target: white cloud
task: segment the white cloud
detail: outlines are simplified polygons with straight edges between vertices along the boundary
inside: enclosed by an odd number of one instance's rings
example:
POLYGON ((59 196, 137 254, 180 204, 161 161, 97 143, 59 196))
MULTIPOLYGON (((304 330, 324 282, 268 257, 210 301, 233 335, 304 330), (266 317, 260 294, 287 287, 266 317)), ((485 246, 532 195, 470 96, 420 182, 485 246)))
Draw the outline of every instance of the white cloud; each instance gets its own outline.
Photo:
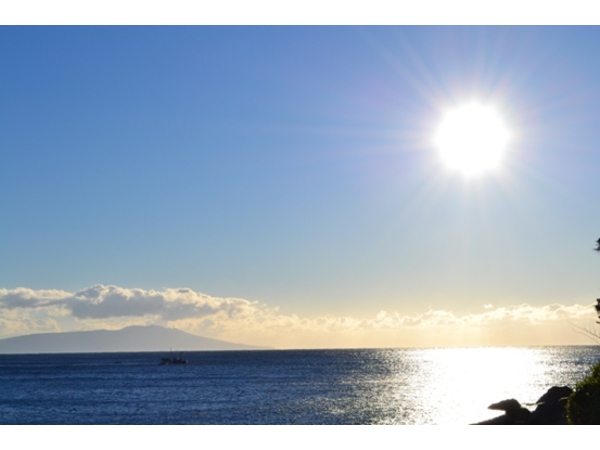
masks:
POLYGON ((595 317, 591 305, 560 305, 533 306, 526 304, 495 308, 486 304, 482 313, 460 315, 448 310, 429 310, 420 314, 406 315, 399 312, 381 311, 373 317, 323 316, 311 318, 282 314, 278 308, 245 299, 212 297, 187 288, 156 290, 132 289, 115 286, 95 285, 76 292, 58 290, 0 289, 0 336, 49 331, 63 331, 104 328, 112 329, 134 324, 162 324, 205 336, 237 342, 286 348, 293 347, 358 347, 480 345, 540 345, 588 343, 584 337, 574 332, 571 324, 586 327, 595 317))
POLYGON ((72 293, 56 290, 33 290, 25 288, 19 288, 11 290, 0 289, 0 309, 23 309, 62 308, 68 310, 76 319, 107 319, 121 317, 138 317, 153 316, 168 321, 175 321, 188 318, 211 315, 221 311, 225 312, 230 316, 238 313, 253 303, 242 299, 220 299, 207 296, 188 289, 166 289, 162 291, 123 288, 115 286, 95 285, 88 288, 72 293))

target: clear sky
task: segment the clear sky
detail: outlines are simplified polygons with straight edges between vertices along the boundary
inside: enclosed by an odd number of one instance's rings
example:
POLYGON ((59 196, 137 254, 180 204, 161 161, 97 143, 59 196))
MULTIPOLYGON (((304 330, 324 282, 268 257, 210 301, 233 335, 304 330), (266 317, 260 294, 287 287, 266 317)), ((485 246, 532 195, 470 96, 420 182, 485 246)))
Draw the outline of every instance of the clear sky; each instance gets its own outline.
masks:
POLYGON ((600 150, 600 27, 589 27, 11 27, 0 28, 0 337, 37 332, 106 328, 155 323, 214 338, 279 347, 330 347, 571 344, 589 342, 569 324, 587 327, 596 318, 591 306, 600 292, 600 256, 591 250, 600 234, 600 150), (433 140, 446 111, 472 101, 495 107, 512 135, 499 167, 469 177, 445 165, 433 140))

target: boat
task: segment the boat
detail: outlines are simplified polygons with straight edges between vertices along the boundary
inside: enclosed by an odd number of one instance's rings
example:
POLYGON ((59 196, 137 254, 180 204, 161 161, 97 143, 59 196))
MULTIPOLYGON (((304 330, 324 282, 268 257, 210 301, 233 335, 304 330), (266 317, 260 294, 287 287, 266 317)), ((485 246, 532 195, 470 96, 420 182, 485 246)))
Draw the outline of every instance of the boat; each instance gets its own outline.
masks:
POLYGON ((165 357, 161 358, 159 365, 177 365, 186 364, 189 362, 188 361, 182 358, 182 353, 178 356, 173 356, 172 352, 171 350, 171 354, 169 358, 165 357))
POLYGON ((171 358, 171 363, 174 364, 187 364, 188 361, 182 358, 181 353, 179 357, 175 357, 171 358))

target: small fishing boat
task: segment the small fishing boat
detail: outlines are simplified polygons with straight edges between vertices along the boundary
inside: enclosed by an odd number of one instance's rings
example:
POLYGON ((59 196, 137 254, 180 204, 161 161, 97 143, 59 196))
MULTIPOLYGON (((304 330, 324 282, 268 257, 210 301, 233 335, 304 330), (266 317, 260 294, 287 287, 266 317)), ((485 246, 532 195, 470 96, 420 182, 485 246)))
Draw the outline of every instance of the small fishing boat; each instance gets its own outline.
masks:
POLYGON ((186 364, 189 362, 188 361, 182 358, 182 354, 180 353, 179 357, 173 355, 171 350, 171 355, 169 358, 163 357, 160 362, 159 365, 175 365, 186 364))
POLYGON ((181 352, 179 357, 172 357, 171 359, 171 363, 174 364, 187 364, 188 361, 182 358, 181 354, 181 352))

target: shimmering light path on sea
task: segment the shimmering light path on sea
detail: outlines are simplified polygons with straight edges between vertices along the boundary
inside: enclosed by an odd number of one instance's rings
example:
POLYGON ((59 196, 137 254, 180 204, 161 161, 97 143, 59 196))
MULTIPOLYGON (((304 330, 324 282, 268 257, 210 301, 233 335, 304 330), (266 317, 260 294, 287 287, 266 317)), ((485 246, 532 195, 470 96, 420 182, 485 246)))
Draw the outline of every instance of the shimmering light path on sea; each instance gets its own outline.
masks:
POLYGON ((525 405, 534 402, 552 385, 572 385, 584 376, 590 365, 600 359, 600 347, 581 347, 315 350, 221 352, 192 352, 184 354, 189 364, 178 366, 159 366, 161 353, 33 355, 0 355, 0 423, 5 424, 458 424, 463 425, 492 417, 498 413, 486 409, 489 404, 508 398, 515 398, 525 405))

